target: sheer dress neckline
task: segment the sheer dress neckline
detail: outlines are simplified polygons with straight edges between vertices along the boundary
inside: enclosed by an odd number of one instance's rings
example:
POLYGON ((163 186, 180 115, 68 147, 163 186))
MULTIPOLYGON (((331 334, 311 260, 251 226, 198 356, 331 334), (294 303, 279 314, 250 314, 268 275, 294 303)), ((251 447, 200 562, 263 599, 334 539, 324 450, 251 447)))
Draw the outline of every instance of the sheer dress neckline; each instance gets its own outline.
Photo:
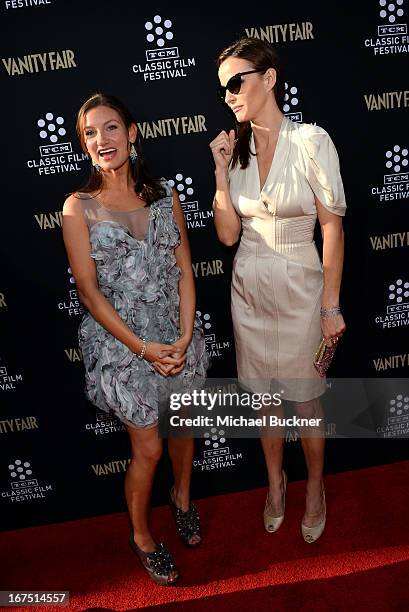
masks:
POLYGON ((91 198, 95 200, 98 205, 102 208, 110 212, 117 213, 128 213, 135 212, 141 210, 145 210, 149 208, 149 206, 147 205, 131 209, 125 210, 119 210, 110 208, 102 204, 100 200, 96 197, 95 196, 91 196, 91 198))
POLYGON ((127 210, 115 210, 105 206, 95 197, 87 193, 87 197, 82 197, 84 205, 84 211, 89 229, 104 222, 114 224, 123 228, 127 228, 132 237, 139 241, 144 241, 147 237, 150 221, 153 213, 154 203, 150 206, 145 206, 127 210), (138 211, 144 211, 143 213, 138 211))

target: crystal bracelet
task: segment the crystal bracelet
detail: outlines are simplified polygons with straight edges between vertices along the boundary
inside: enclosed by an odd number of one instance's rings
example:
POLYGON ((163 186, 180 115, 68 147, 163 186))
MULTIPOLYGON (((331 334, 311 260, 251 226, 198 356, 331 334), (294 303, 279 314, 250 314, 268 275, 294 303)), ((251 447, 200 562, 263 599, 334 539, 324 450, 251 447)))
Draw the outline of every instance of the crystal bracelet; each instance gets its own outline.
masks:
POLYGON ((145 354, 147 345, 147 341, 145 339, 141 339, 143 344, 141 350, 139 354, 137 354, 137 358, 141 360, 143 359, 145 354))
POLYGON ((321 307, 320 312, 321 317, 327 317, 336 316, 337 314, 341 314, 341 310, 339 306, 334 307, 330 308, 325 308, 321 307))

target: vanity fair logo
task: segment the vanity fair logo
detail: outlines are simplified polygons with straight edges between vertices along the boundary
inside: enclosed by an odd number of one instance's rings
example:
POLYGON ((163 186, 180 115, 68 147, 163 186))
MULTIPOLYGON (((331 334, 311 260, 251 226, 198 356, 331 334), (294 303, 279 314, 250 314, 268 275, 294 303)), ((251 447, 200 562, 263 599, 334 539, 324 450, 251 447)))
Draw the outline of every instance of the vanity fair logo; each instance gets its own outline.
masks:
POLYGON ((383 426, 378 426, 376 430, 378 434, 385 438, 396 437, 407 437, 409 433, 409 396, 404 393, 399 393, 390 399, 385 409, 385 417, 383 426))
POLYGON ((14 9, 30 7, 37 8, 41 6, 49 5, 52 3, 51 0, 5 0, 4 3, 6 9, 14 9))
POLYGON ((22 459, 15 459, 8 467, 10 482, 10 488, 1 492, 1 497, 6 500, 12 503, 16 503, 27 502, 39 499, 44 499, 49 495, 53 493, 53 485, 48 482, 40 481, 33 477, 33 473, 30 461, 22 459))
POLYGON ((18 374, 14 373, 13 374, 9 374, 6 366, 0 366, 0 391, 14 391, 17 389, 17 385, 23 382, 23 378, 22 374, 18 374))
POLYGON ((374 0, 374 7, 378 14, 378 19, 377 34, 373 37, 364 39, 364 46, 372 50, 374 55, 401 54, 408 52, 409 46, 409 42, 407 20, 405 14, 407 10, 405 0, 374 0))
POLYGON ((128 459, 123 459, 113 460, 103 464, 92 464, 91 468, 93 472, 96 476, 109 476, 115 474, 120 474, 126 471, 131 459, 127 458, 128 459))
MULTIPOLYGON (((69 317, 82 315, 84 313, 84 309, 78 297, 78 293, 76 289, 70 289, 66 298, 65 301, 58 302, 58 309, 61 311, 66 313, 69 317)), ((75 285, 75 280, 72 275, 71 268, 67 269, 69 276, 69 281, 71 285, 75 285)))
POLYGON ((39 428, 37 417, 33 416, 25 416, 23 417, 13 417, 7 418, 0 420, 0 434, 17 433, 28 430, 38 430, 39 428))
POLYGON ((279 43, 292 42, 302 40, 314 40, 313 29, 313 24, 307 20, 306 22, 288 23, 284 24, 270 25, 259 27, 251 27, 245 28, 246 36, 256 38, 261 40, 265 40, 271 43, 279 43))
POLYGON ((409 247, 409 231, 405 231, 401 232, 391 233, 380 235, 375 235, 369 237, 372 249, 376 251, 379 250, 384 250, 405 247, 409 247))
MULTIPOLYGON (((287 429, 285 433, 285 441, 289 443, 293 442, 297 442, 298 439, 301 439, 301 436, 296 427, 291 429, 287 429)), ((325 425, 325 438, 328 438, 336 436, 336 422, 326 422, 325 425)))
POLYGON ((377 372, 381 371, 385 371, 393 369, 397 369, 409 367, 409 353, 404 353, 402 354, 386 356, 383 356, 372 359, 372 364, 377 372))
POLYGON ((143 139, 171 136, 177 135, 176 136, 194 133, 207 132, 205 115, 193 115, 173 118, 161 119, 154 121, 137 123, 138 128, 142 135, 143 139))
POLYGON ((400 278, 388 285, 388 304, 385 313, 375 317, 375 322, 377 326, 383 329, 408 326, 409 324, 409 283, 400 278))
POLYGON ((224 274, 223 265, 222 260, 216 259, 211 260, 207 260, 198 262, 193 262, 192 266, 195 278, 202 277, 212 276, 217 275, 224 274))
POLYGON ((409 187, 408 146, 396 144, 385 151, 383 165, 385 173, 383 177, 383 185, 371 187, 371 194, 376 197, 377 201, 381 203, 405 199, 409 199, 409 187))
POLYGON ((190 70, 197 65, 194 57, 182 58, 180 55, 178 46, 173 46, 173 22, 169 19, 156 14, 152 20, 146 21, 145 26, 145 35, 147 43, 150 47, 146 51, 146 62, 142 63, 134 64, 132 68, 133 73, 142 77, 145 82, 158 80, 179 78, 188 76, 190 70))
POLYGON ((56 211, 52 212, 48 212, 35 214, 34 218, 41 230, 60 228, 62 227, 62 218, 63 216, 62 211, 56 211))
POLYGON ((85 424, 84 429, 92 433, 96 436, 102 436, 107 434, 126 431, 125 426, 112 414, 108 414, 103 412, 97 411, 95 416, 95 420, 91 422, 85 424))
POLYGON ((2 63, 9 76, 13 76, 58 70, 65 69, 77 68, 74 51, 67 49, 66 50, 50 51, 32 54, 19 57, 14 57, 2 58, 2 63))
POLYGON ((176 174, 175 179, 169 180, 169 184, 177 190, 185 218, 187 229, 196 229, 205 228, 213 217, 213 210, 201 211, 198 200, 194 199, 194 189, 192 177, 185 176, 180 172, 176 174))
POLYGON ((208 313, 203 313, 200 311, 196 311, 196 314, 200 317, 202 324, 205 336, 206 352, 213 358, 220 358, 224 357, 224 353, 230 350, 231 344, 229 340, 224 340, 219 338, 215 333, 211 331, 212 329, 211 315, 208 313))
POLYGON ((80 348, 78 347, 74 347, 76 348, 68 348, 64 349, 65 354, 67 358, 71 363, 75 363, 75 362, 79 363, 83 361, 82 353, 80 348))
POLYGON ((407 108, 409 105, 409 90, 385 92, 378 94, 364 94, 365 103, 368 111, 392 110, 402 108, 407 108))
POLYGON ((299 103, 298 92, 298 88, 285 82, 285 90, 283 110, 284 114, 290 119, 295 122, 303 122, 302 112, 297 109, 299 103))
POLYGON ((32 169, 37 170, 39 175, 52 175, 62 173, 80 171, 82 162, 88 158, 86 154, 74 152, 72 147, 72 143, 66 140, 66 134, 65 121, 63 117, 57 114, 51 112, 47 112, 37 120, 37 130, 39 139, 45 143, 39 146, 40 159, 27 160, 27 166, 32 169))

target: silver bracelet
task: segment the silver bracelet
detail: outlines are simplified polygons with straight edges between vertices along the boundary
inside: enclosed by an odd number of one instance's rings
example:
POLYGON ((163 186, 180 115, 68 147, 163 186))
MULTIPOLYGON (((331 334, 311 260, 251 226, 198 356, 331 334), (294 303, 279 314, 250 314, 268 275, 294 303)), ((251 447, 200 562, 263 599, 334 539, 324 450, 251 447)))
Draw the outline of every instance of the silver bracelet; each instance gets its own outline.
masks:
POLYGON ((146 340, 141 338, 143 344, 141 350, 139 354, 137 354, 137 358, 141 360, 143 359, 145 354, 147 345, 147 341, 146 340))
POLYGON ((339 314, 341 314, 341 310, 339 306, 335 306, 337 307, 327 308, 321 307, 320 309, 320 313, 321 317, 330 317, 335 316, 339 314))

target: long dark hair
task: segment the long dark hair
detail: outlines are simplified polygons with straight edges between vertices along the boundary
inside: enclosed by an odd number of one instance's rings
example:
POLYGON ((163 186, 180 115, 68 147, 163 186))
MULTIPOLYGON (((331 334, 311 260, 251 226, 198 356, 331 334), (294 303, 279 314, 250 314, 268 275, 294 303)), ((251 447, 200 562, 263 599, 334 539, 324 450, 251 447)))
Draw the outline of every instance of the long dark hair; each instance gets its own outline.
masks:
MULTIPOLYGON (((285 90, 280 62, 276 52, 270 43, 251 37, 243 37, 230 45, 221 52, 216 60, 218 68, 228 57, 238 57, 249 61, 255 69, 264 72, 273 67, 276 71, 276 82, 274 86, 273 91, 277 104, 281 109, 284 99, 285 90)), ((249 165, 250 154, 255 154, 250 151, 251 126, 250 122, 241 122, 237 126, 238 136, 234 149, 231 164, 233 169, 240 160, 240 166, 243 170, 249 165)))
MULTIPOLYGON (((141 137, 138 129, 136 140, 134 144, 137 154, 137 159, 135 164, 129 163, 129 167, 131 176, 135 183, 135 192, 149 205, 159 198, 164 197, 165 191, 161 184, 157 179, 153 179, 149 174, 142 156, 141 137)), ((76 129, 83 151, 87 154, 84 132, 84 122, 86 113, 92 109, 101 106, 105 106, 113 109, 119 114, 127 130, 133 124, 137 125, 130 112, 122 102, 114 96, 101 92, 97 92, 90 96, 83 104, 79 110, 77 116, 76 129)), ((87 193, 101 192, 103 185, 103 173, 98 171, 91 164, 91 172, 87 182, 79 191, 87 193)))

